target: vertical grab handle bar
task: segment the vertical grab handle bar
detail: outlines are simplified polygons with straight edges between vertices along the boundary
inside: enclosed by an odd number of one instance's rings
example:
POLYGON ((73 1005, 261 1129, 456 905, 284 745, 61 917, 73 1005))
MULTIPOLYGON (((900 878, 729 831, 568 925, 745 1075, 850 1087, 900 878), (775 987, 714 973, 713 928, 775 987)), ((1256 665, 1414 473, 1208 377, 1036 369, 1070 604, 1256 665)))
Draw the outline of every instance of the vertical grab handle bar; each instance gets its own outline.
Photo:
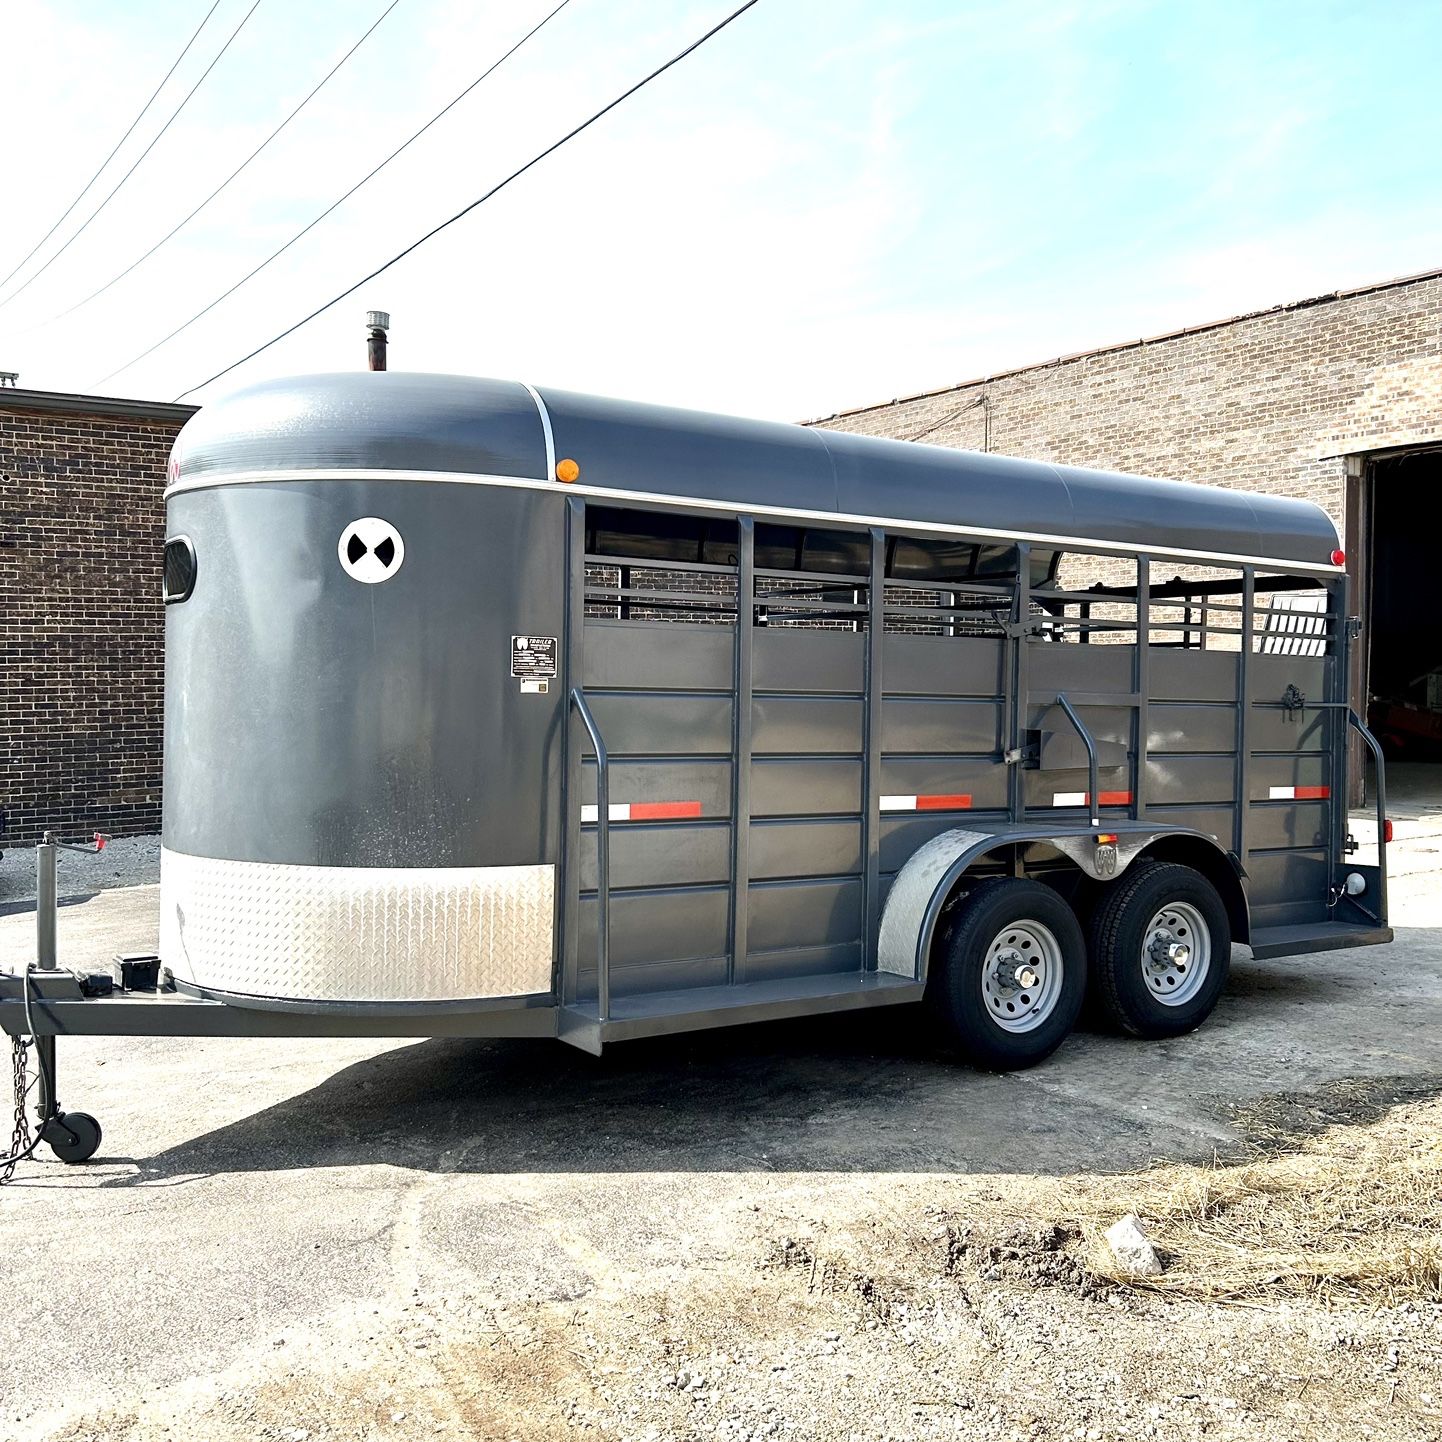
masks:
POLYGON ((1386 801, 1385 760, 1379 743, 1354 709, 1348 708, 1347 714, 1349 723, 1360 735, 1372 754, 1376 770, 1376 818, 1378 842, 1379 888, 1378 902, 1381 922, 1385 926, 1388 916, 1386 844, 1386 801))
POLYGON ((581 689, 577 686, 570 691, 570 700, 580 717, 588 735, 597 760, 597 881, 598 906, 597 927, 597 979, 598 1021, 603 1025, 609 1020, 610 1000, 609 955, 609 795, 608 754, 598 726, 581 689))
POLYGON ((1091 827, 1099 827, 1098 759, 1095 743, 1089 731, 1066 696, 1060 692, 1057 697, 1057 703, 1062 709, 1084 744, 1088 759, 1088 805, 1091 827))

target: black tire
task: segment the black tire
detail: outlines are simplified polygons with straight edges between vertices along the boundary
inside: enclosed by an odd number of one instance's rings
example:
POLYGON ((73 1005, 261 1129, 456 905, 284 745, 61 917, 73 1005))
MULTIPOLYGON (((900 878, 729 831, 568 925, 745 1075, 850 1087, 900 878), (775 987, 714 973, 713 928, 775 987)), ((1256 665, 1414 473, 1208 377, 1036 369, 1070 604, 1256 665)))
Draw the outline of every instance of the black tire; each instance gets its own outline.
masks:
POLYGON ((1092 915, 1089 938, 1093 1004, 1103 1023, 1133 1037, 1155 1039, 1177 1036, 1195 1029, 1212 1013, 1228 980, 1232 934, 1226 909, 1215 888, 1199 872, 1181 864, 1145 861, 1137 863, 1109 888, 1092 915), (1164 959, 1166 935, 1191 950, 1188 959, 1178 964, 1164 959), (1170 923, 1151 933, 1153 920, 1164 914, 1179 923, 1174 936, 1170 923), (1204 942, 1207 952, 1198 970, 1199 948, 1204 942), (1200 937, 1195 922, 1205 923, 1206 937, 1200 937))
POLYGON ((81 1112, 66 1112, 46 1123, 44 1140, 58 1159, 69 1164, 81 1163, 90 1159, 99 1148, 102 1138, 102 1127, 92 1115, 81 1112))
POLYGON ((1086 993, 1086 946, 1082 929, 1069 905, 1053 889, 1033 880, 994 877, 975 886, 950 914, 948 927, 934 947, 925 1000, 946 1041, 957 1047, 971 1064, 991 1070, 1012 1070, 1033 1066, 1050 1056, 1072 1030, 1086 993), (1028 990, 1024 977, 1036 976, 1037 984, 1028 990), (1055 945, 1055 957, 1048 957, 1048 936, 1055 945))

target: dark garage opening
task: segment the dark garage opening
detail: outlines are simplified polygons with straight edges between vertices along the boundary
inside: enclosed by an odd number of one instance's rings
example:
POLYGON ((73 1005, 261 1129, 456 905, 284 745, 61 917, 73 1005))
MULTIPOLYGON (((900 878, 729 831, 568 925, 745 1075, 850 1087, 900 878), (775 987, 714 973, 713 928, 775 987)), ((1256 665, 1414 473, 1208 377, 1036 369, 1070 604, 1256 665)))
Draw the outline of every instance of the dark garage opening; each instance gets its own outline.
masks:
POLYGON ((1442 569, 1438 560, 1438 538, 1442 531, 1442 448, 1374 459, 1371 470, 1369 531, 1371 552, 1367 692, 1370 723, 1390 761, 1434 763, 1431 789, 1442 790, 1442 569))

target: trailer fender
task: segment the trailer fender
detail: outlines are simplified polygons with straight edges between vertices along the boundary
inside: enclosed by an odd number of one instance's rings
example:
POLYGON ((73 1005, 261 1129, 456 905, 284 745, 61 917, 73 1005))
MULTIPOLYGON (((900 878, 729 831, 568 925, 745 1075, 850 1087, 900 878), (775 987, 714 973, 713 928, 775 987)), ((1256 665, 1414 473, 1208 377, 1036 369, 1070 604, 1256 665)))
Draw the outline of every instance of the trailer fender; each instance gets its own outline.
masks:
POLYGON ((1100 883, 1115 880, 1140 856, 1161 853, 1174 860, 1173 851, 1180 845, 1208 864, 1196 866, 1217 885, 1233 921, 1234 936, 1243 940, 1246 909, 1237 865, 1211 835, 1182 828, 1157 829, 1124 822, 1109 827, 1117 835, 1114 866, 1099 867, 1096 833, 1091 830, 1058 834, 1054 829, 1021 827, 988 833, 957 828, 937 836, 915 851, 898 873, 887 896, 879 928, 877 964, 879 971, 924 980, 937 920, 961 877, 972 865, 1000 847, 1045 841, 1071 860, 1087 876, 1100 883))

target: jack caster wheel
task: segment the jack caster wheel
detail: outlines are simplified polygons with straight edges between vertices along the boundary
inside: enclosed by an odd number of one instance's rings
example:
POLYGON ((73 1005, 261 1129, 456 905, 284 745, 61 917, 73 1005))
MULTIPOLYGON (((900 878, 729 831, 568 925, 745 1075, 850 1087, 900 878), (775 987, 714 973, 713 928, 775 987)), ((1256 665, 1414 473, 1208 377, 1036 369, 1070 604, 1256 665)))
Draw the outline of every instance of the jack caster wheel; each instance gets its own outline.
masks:
POLYGON ((58 1159, 69 1164, 81 1163, 90 1159, 99 1148, 102 1138, 102 1127, 93 1116, 82 1112, 64 1112, 47 1122, 44 1133, 44 1140, 58 1159))

